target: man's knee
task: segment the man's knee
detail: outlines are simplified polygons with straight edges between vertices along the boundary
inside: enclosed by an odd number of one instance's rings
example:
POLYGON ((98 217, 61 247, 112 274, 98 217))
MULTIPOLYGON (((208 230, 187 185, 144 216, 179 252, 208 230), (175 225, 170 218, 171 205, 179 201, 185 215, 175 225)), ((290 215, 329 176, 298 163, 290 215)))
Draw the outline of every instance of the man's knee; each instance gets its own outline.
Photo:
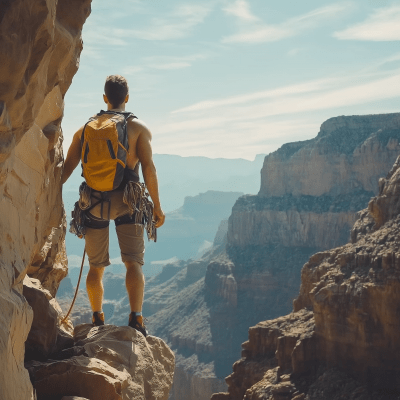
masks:
POLYGON ((142 270, 142 266, 139 262, 131 261, 125 261, 125 265, 127 270, 127 274, 133 274, 138 278, 144 281, 144 275, 142 270))
POLYGON ((101 281, 103 276, 105 267, 90 267, 87 277, 87 282, 94 282, 101 281))
POLYGON ((133 261, 125 261, 124 263, 127 269, 133 269, 138 271, 142 271, 142 266, 139 262, 133 261))

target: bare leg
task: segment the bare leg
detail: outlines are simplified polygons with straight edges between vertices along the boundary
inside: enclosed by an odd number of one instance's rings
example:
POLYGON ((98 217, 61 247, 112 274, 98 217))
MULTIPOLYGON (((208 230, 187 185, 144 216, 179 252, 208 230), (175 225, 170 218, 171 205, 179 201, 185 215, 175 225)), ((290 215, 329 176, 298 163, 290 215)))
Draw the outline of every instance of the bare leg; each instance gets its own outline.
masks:
POLYGON ((86 284, 88 296, 93 312, 102 310, 102 306, 104 290, 102 280, 104 272, 105 267, 90 267, 90 269, 86 280, 86 284))
POLYGON ((144 275, 142 271, 142 267, 138 262, 126 261, 125 264, 127 270, 126 275, 126 287, 128 294, 130 304, 131 312, 141 312, 143 303, 144 291, 145 280, 144 275))

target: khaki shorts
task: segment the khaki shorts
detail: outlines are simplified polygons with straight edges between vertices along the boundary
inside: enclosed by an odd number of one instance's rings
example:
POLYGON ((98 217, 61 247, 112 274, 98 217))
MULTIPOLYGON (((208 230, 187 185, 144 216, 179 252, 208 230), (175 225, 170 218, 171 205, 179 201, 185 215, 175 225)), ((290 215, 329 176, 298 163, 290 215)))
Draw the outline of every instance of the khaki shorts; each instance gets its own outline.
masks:
MULTIPOLYGON (((144 253, 145 251, 143 233, 144 235, 144 228, 143 224, 127 223, 116 226, 116 231, 120 248, 122 261, 124 262, 136 262, 143 266, 144 263, 144 253)), ((91 267, 105 267, 111 264, 109 257, 109 227, 97 229, 86 227, 85 241, 85 245, 91 267)), ((102 213, 100 204, 90 210, 90 215, 101 221, 108 221, 108 215, 109 213, 110 221, 127 214, 129 210, 126 204, 122 202, 123 195, 123 191, 116 191, 104 194, 110 202, 104 202, 102 213)), ((96 198, 92 197, 92 205, 96 202, 96 198)), ((94 191, 94 196, 99 195, 94 191)))

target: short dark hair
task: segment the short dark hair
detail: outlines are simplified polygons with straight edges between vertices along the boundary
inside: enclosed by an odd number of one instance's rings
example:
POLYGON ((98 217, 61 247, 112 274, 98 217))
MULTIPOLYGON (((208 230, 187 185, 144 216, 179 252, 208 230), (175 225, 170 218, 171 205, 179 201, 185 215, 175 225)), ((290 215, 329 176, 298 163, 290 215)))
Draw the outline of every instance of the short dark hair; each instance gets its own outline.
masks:
POLYGON ((106 78, 104 89, 105 94, 113 108, 116 108, 123 103, 129 91, 128 84, 126 79, 120 75, 111 75, 106 78))

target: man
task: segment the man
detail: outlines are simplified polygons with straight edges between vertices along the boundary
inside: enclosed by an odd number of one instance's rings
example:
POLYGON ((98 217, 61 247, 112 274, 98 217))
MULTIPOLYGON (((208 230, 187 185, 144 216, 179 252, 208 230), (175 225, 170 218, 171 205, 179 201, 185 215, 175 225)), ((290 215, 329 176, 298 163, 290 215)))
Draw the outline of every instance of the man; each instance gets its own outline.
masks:
MULTIPOLYGON (((108 226, 108 219, 115 220, 116 228, 122 259, 126 267, 126 286, 130 304, 131 312, 128 325, 139 331, 146 337, 147 332, 143 322, 142 309, 145 282, 142 270, 144 252, 143 225, 135 223, 134 217, 130 219, 128 206, 123 202, 123 185, 109 192, 97 192, 107 200, 108 212, 106 217, 103 212, 103 203, 91 208, 88 214, 90 221, 86 224, 85 243, 86 251, 88 255, 90 268, 86 281, 87 291, 93 314, 93 325, 104 325, 104 314, 102 310, 103 295, 104 291, 102 281, 105 267, 110 265, 108 249, 109 245, 108 226)), ((154 204, 153 218, 157 228, 163 225, 165 217, 160 204, 156 170, 153 162, 151 142, 152 136, 149 130, 143 122, 131 117, 127 119, 128 152, 125 172, 135 175, 134 169, 140 161, 145 184, 154 204)), ((122 76, 113 75, 106 78, 103 98, 108 111, 123 112, 129 99, 128 86, 127 81, 122 76)), ((62 178, 63 185, 81 160, 81 137, 84 126, 75 133, 66 158, 62 178)), ((96 191, 92 191, 92 196, 96 197, 96 191)))

